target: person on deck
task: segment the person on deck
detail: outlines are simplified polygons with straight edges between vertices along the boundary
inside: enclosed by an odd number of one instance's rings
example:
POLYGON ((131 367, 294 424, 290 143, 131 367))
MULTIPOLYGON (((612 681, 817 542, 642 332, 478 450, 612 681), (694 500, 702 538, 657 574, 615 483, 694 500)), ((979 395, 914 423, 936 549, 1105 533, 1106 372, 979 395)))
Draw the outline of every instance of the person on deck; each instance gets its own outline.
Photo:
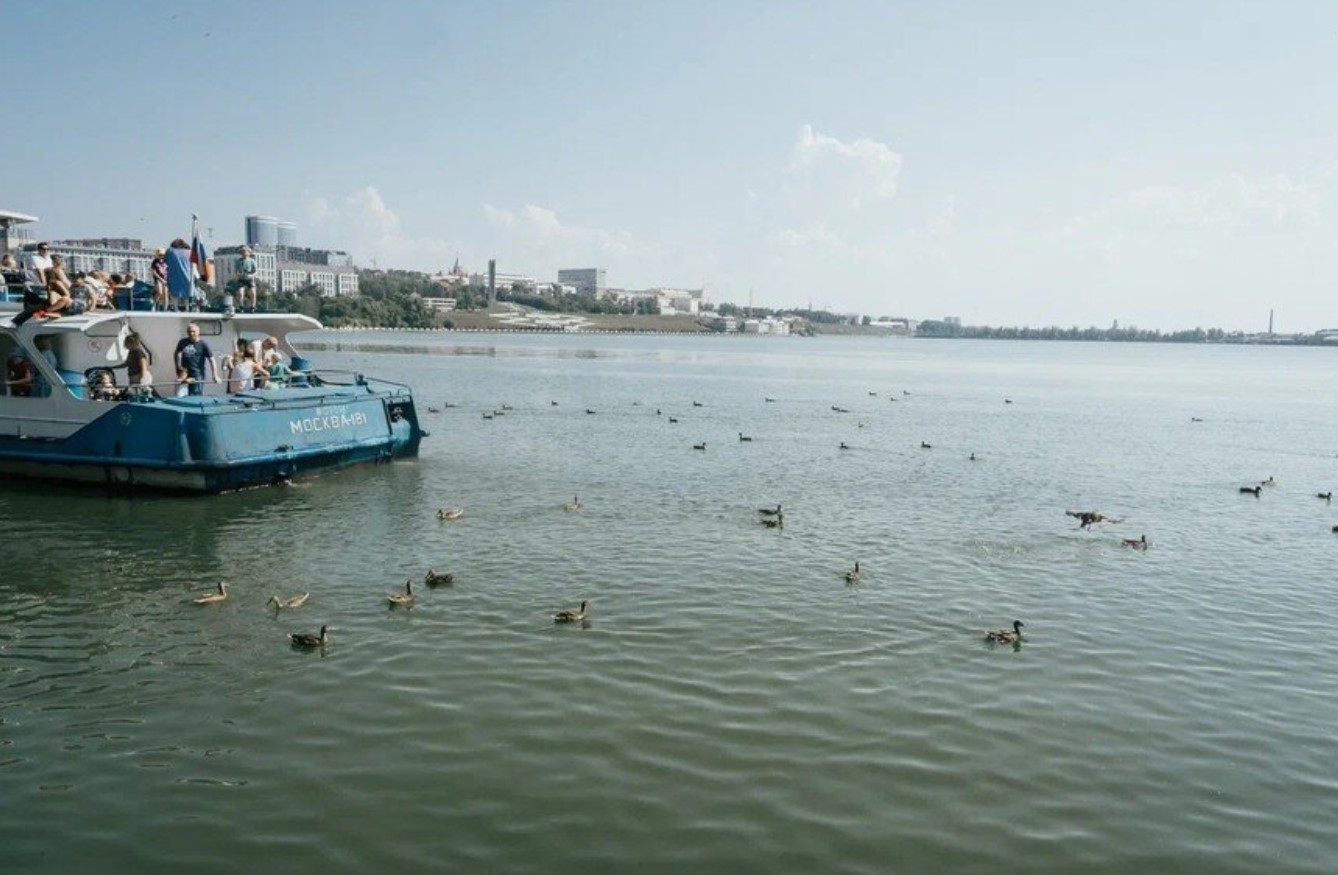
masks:
POLYGON ((35 274, 38 283, 44 286, 47 284, 47 272, 52 268, 52 262, 49 244, 45 242, 40 242, 35 251, 27 253, 26 262, 27 268, 35 274))
POLYGON ((125 338, 126 351, 127 380, 131 389, 151 392, 153 379, 150 370, 152 362, 152 354, 144 345, 138 333, 131 333, 125 338))
POLYGON ((170 245, 165 256, 167 272, 166 280, 170 299, 169 303, 170 309, 185 311, 191 309, 195 294, 194 276, 190 256, 190 247, 182 238, 176 238, 170 245))
POLYGON ((174 362, 179 371, 184 370, 188 379, 188 395, 202 395, 204 390, 204 381, 208 379, 213 382, 218 382, 218 370, 208 343, 200 339, 200 330, 197 323, 191 322, 187 328, 187 336, 179 341, 174 354, 174 362))
POLYGON ((154 287, 153 296, 153 309, 158 310, 166 310, 168 306, 168 296, 166 251, 165 247, 157 247, 150 265, 150 270, 154 287))
POLYGON ((11 351, 6 362, 6 384, 9 395, 19 397, 29 397, 32 393, 34 369, 23 348, 16 345, 11 351))
POLYGON ((258 263, 249 247, 244 246, 235 265, 235 271, 238 277, 238 307, 240 312, 246 312, 249 305, 250 312, 255 312, 257 304, 257 285, 258 263))

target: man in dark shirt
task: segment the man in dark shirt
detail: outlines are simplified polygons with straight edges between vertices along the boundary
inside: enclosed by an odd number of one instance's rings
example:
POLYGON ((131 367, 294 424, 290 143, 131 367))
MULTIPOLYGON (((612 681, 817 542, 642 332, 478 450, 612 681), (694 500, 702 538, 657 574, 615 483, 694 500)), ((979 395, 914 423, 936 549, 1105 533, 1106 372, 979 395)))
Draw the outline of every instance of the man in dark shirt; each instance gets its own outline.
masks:
POLYGON ((198 325, 192 322, 188 325, 187 336, 179 341, 174 354, 175 363, 179 370, 184 368, 190 380, 188 391, 190 395, 202 395, 207 370, 211 381, 218 382, 217 368, 209 345, 200 339, 200 330, 198 325))

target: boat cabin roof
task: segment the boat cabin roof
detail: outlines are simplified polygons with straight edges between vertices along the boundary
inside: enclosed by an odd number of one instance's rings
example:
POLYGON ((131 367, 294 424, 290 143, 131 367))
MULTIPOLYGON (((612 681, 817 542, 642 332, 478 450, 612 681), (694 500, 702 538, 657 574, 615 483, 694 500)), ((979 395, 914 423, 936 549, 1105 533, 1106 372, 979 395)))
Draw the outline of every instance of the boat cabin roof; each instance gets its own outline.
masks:
POLYGON ((90 368, 115 366, 124 363, 127 350, 124 342, 130 333, 136 333, 155 361, 170 363, 178 343, 185 336, 188 324, 199 324, 202 338, 216 359, 232 353, 238 340, 254 341, 271 336, 277 338, 279 349, 291 356, 300 355, 287 338, 292 333, 322 328, 316 319, 301 314, 285 313, 240 314, 229 316, 217 313, 121 311, 96 311, 90 313, 44 320, 31 319, 18 327, 13 326, 13 314, 0 315, 0 336, 7 335, 31 352, 35 349, 34 341, 43 337, 56 354, 63 369, 83 372, 90 368))

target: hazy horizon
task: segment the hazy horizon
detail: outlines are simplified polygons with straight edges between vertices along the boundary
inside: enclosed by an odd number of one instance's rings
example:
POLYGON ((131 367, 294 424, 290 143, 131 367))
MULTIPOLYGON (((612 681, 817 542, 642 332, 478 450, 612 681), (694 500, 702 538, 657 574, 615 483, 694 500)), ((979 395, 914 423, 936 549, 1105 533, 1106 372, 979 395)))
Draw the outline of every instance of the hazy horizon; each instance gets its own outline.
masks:
POLYGON ((636 4, 236 3, 218 7, 149 2, 126 6, 61 1, 11 9, 8 57, 17 85, 4 208, 41 217, 32 232, 44 239, 126 235, 157 244, 188 233, 195 212, 217 246, 241 242, 245 214, 296 221, 300 244, 348 250, 360 265, 438 271, 461 264, 554 280, 558 268, 603 266, 612 287, 706 287, 713 301, 927 319, 957 316, 966 324, 1247 330, 1292 333, 1338 327, 1329 294, 1338 277, 1338 108, 1325 92, 1338 69, 1338 13, 1321 2, 1134 4, 836 2, 820 8, 798 3, 636 4))

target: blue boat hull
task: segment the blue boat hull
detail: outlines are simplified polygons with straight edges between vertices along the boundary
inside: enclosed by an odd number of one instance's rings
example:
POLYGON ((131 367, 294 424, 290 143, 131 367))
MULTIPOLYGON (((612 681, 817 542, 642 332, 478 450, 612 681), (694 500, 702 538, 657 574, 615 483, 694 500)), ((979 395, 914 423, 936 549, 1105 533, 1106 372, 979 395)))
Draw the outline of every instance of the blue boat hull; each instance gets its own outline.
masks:
POLYGON ((336 389, 285 389, 281 394, 258 391, 228 398, 149 399, 108 404, 107 411, 63 439, 0 436, 0 472, 12 476, 105 485, 113 488, 215 493, 308 477, 334 469, 415 455, 422 436, 411 395, 403 387, 360 384, 336 389))

